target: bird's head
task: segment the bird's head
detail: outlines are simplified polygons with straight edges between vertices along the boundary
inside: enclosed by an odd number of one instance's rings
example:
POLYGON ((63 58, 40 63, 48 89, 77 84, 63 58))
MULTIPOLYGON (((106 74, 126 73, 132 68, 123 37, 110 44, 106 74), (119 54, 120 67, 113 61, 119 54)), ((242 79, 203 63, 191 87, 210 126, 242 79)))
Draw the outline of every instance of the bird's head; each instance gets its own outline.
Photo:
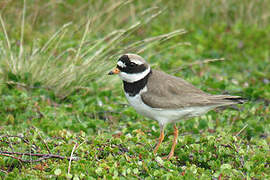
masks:
POLYGON ((141 56, 134 54, 124 54, 126 55, 122 55, 118 60, 117 65, 115 69, 109 72, 109 75, 118 74, 119 76, 122 80, 130 83, 138 81, 142 79, 150 73, 151 69, 149 65, 141 56))

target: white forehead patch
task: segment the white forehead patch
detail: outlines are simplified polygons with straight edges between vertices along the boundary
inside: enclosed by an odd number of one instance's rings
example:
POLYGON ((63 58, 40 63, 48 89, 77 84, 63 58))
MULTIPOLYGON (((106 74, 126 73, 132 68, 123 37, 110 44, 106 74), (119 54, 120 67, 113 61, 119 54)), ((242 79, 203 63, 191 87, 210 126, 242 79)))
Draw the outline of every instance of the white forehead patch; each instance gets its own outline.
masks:
POLYGON ((119 66, 122 68, 125 68, 126 66, 126 64, 121 61, 118 61, 117 64, 119 66))
POLYGON ((130 61, 138 65, 140 65, 145 64, 141 61, 136 59, 130 59, 130 61))

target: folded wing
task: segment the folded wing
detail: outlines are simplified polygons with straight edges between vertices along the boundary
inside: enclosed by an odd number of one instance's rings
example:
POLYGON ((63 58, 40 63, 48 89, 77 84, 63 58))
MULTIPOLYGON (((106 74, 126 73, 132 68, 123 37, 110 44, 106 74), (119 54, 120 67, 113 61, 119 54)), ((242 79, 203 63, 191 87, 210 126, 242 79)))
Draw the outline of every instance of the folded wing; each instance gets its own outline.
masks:
POLYGON ((147 92, 140 95, 145 104, 149 106, 154 108, 171 109, 175 109, 187 107, 208 106, 218 107, 221 106, 225 106, 233 104, 242 103, 243 99, 239 96, 221 95, 212 95, 208 94, 197 88, 191 84, 180 78, 169 75, 160 71, 153 70, 152 74, 149 78, 147 85, 147 92))

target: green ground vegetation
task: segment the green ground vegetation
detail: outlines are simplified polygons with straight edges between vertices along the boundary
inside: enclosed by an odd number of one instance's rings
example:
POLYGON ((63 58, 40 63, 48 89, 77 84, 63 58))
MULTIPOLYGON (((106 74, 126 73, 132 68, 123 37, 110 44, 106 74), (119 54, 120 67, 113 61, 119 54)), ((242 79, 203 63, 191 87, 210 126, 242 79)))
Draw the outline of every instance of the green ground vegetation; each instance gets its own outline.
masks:
POLYGON ((270 51, 269 47, 270 37, 270 4, 269 0, 253 1, 241 1, 231 0, 223 1, 197 0, 185 1, 96 1, 73 0, 59 1, 36 1, 32 0, 18 1, 2 0, 0 4, 1 11, 0 58, 0 177, 5 179, 136 179, 270 179, 270 156, 269 152, 270 136, 270 51), (159 128, 157 122, 138 115, 126 102, 120 80, 106 75, 116 62, 118 56, 126 52, 135 52, 146 58, 153 67, 183 78, 205 91, 215 94, 229 94, 242 96, 248 100, 245 104, 222 110, 212 111, 201 117, 179 122, 179 136, 174 158, 165 161, 161 157, 169 153, 172 139, 172 126, 166 128, 166 137, 156 156, 152 152, 159 134, 159 128))

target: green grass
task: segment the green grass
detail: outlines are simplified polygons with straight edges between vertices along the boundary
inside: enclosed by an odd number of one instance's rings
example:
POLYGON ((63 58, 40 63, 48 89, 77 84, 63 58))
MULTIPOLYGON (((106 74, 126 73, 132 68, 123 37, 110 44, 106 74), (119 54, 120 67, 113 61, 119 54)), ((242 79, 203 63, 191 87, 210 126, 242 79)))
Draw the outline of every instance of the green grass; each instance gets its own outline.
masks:
MULTIPOLYGON (((8 15, 4 17, 6 21, 0 17, 3 34, 1 48, 1 62, 0 71, 5 80, 19 82, 23 81, 32 87, 40 86, 47 89, 52 89, 58 97, 65 98, 74 91, 78 89, 84 88, 94 81, 99 82, 100 86, 108 84, 106 79, 100 75, 109 70, 113 67, 112 60, 117 58, 121 54, 131 51, 136 52, 143 52, 156 44, 160 42, 164 42, 172 38, 185 33, 185 30, 181 29, 176 30, 151 37, 147 37, 140 39, 131 38, 135 33, 139 29, 147 24, 164 11, 159 7, 146 8, 142 10, 135 8, 138 12, 134 14, 126 10, 131 5, 131 1, 120 1, 116 3, 109 1, 105 3, 96 2, 94 11, 89 6, 89 14, 82 18, 84 22, 65 22, 53 33, 48 33, 40 38, 38 35, 29 38, 26 27, 31 26, 31 18, 27 14, 37 6, 23 0, 24 4, 18 3, 23 6, 21 14, 21 22, 16 22, 21 24, 19 30, 20 34, 18 40, 13 30, 17 28, 10 27, 8 15), (125 13, 125 17, 118 17, 119 11, 125 13), (111 21, 116 18, 116 22, 111 21)), ((10 3, 11 9, 9 13, 13 12, 12 3, 10 3)), ((65 5, 56 3, 53 5, 65 5)), ((40 18, 46 22, 46 18, 40 18)))
POLYGON ((198 1, 161 1, 154 5, 160 9, 151 9, 150 14, 142 15, 147 8, 154 8, 153 4, 140 1, 133 1, 127 4, 115 3, 106 0, 106 3, 68 0, 64 3, 46 3, 26 1, 26 5, 22 55, 20 57, 21 27, 23 4, 18 1, 1 1, 1 14, 9 40, 11 48, 9 49, 4 31, 1 31, 0 83, 0 151, 40 154, 52 154, 68 157, 72 154, 77 160, 70 163, 67 159, 50 158, 35 162, 39 157, 15 155, 0 155, 0 177, 8 179, 67 179, 182 179, 270 179, 269 165, 270 125, 270 58, 269 53, 270 32, 269 5, 268 1, 212 1, 208 0, 198 1), (138 52, 150 62, 155 68, 183 78, 204 90, 212 94, 226 93, 243 96, 248 102, 235 108, 221 111, 212 111, 203 116, 178 123, 179 136, 174 158, 162 161, 161 157, 169 154, 172 138, 172 126, 166 128, 166 137, 156 156, 152 152, 159 134, 159 128, 157 122, 138 115, 132 108, 128 106, 121 88, 120 80, 106 76, 107 72, 114 64, 118 55, 127 51, 138 52), (57 75, 71 65, 64 60, 72 61, 96 43, 100 41, 100 47, 93 48, 89 56, 91 58, 98 57, 91 68, 103 67, 94 73, 87 68, 80 72, 81 65, 90 59, 79 57, 78 68, 62 78, 57 75), (112 39, 106 40, 110 31, 122 29, 128 32, 129 27, 164 8, 163 12, 149 22, 145 23, 131 30, 131 33, 118 36, 122 40, 116 45, 112 39), (39 52, 33 58, 33 64, 28 59, 35 48, 42 48, 58 30, 60 40, 53 37, 53 42, 44 54, 39 52), (97 21, 89 26, 89 32, 83 39, 89 17, 98 16, 97 21), (171 37, 169 33, 178 29, 184 29, 189 32, 180 36, 171 37), (21 68, 12 68, 10 54, 14 55, 15 63, 21 63, 21 68), (100 56, 95 56, 95 52, 102 47, 110 47, 111 51, 103 51, 100 56), (226 60, 209 63, 199 63, 206 59, 216 59, 224 58, 226 60), (59 62, 55 61, 61 52, 69 52, 59 62), (61 30, 62 26, 72 21, 72 25, 61 30), (142 38, 150 42, 142 46, 142 38), (130 45, 135 49, 123 49, 130 45), (159 37, 153 41, 149 37, 159 37), (170 41, 163 41, 167 36, 170 41), (107 60, 102 58, 111 57, 107 60))

